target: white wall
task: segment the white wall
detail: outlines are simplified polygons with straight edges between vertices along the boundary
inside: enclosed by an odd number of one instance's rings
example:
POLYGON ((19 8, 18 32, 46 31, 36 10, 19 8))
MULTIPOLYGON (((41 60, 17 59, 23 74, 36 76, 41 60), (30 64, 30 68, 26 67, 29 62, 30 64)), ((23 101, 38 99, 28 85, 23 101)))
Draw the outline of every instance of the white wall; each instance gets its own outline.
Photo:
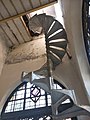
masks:
MULTIPOLYGON (((8 50, 6 46, 5 41, 4 42, 0 36, 0 77, 2 75, 2 71, 5 61, 5 60, 7 56, 7 50, 8 50)), ((1 88, 2 84, 1 79, 0 80, 0 94, 2 91, 2 86, 1 88)), ((4 89, 4 84, 3 87, 4 89)))
POLYGON ((2 69, 5 62, 5 59, 7 55, 7 48, 5 44, 5 40, 4 42, 0 36, 0 74, 1 76, 2 69))
MULTIPOLYGON (((76 85, 73 86, 76 86, 78 90, 75 90, 79 93, 77 94, 79 94, 78 99, 79 97, 80 99, 82 94, 88 103, 89 106, 90 104, 90 68, 89 64, 87 60, 86 52, 84 46, 83 34, 82 29, 82 0, 61 0, 63 12, 63 16, 65 21, 65 25, 68 37, 70 49, 72 51, 70 51, 72 55, 73 67, 75 71, 76 75, 75 75, 77 80, 76 80, 72 83, 76 85), (81 91, 78 89, 81 88, 81 91), (79 92, 80 94, 81 92, 81 94, 80 96, 79 92)), ((89 120, 90 118, 90 117, 83 116, 85 117, 79 117, 80 120, 89 120)), ((85 102, 82 96, 82 103, 81 101, 81 103, 85 104, 85 102)))
MULTIPOLYGON (((21 83, 21 75, 23 71, 28 72, 34 71, 38 69, 46 62, 46 58, 45 53, 46 53, 45 44, 44 38, 40 37, 39 36, 39 40, 38 37, 36 40, 34 37, 34 40, 30 42, 23 44, 18 47, 10 53, 9 52, 7 59, 6 57, 7 64, 4 64, 5 61, 4 57, 3 59, 4 53, 1 53, 2 57, 1 55, 1 61, 2 61, 0 65, 1 65, 1 66, 0 70, 3 67, 2 73, 0 77, 0 108, 2 109, 3 106, 6 100, 11 93, 15 88, 15 87, 21 83), (4 65, 4 68, 3 66, 4 65)), ((4 48, 0 49, 4 52, 5 49, 4 48)))
POLYGON ((77 103, 81 105, 86 105, 84 104, 88 105, 89 103, 87 97, 86 91, 84 85, 82 83, 81 79, 78 74, 78 73, 74 68, 73 60, 69 60, 66 56, 65 58, 62 63, 62 64, 57 67, 54 73, 54 77, 59 81, 62 83, 64 83, 67 88, 75 91, 75 94, 77 99, 77 103))
POLYGON ((88 98, 90 95, 90 67, 88 62, 87 59, 85 50, 84 45, 83 35, 82 30, 82 0, 62 0, 63 18, 64 16, 66 30, 67 32, 69 43, 69 44, 71 51, 70 51, 72 55, 73 62, 73 66, 76 70, 77 71, 79 76, 81 79, 83 85, 84 85, 87 92, 88 98))

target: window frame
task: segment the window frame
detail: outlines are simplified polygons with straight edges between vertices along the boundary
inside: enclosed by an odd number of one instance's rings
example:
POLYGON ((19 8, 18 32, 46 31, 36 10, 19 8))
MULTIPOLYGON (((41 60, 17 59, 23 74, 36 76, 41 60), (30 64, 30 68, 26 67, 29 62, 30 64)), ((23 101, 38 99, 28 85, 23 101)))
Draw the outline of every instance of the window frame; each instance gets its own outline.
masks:
POLYGON ((90 5, 90 4, 89 0, 83 0, 82 9, 82 22, 83 34, 85 47, 88 60, 89 64, 90 64, 90 27, 89 23, 90 19, 89 11, 90 7, 89 9, 90 5))
MULTIPOLYGON (((33 117, 35 120, 37 120, 37 116, 38 118, 38 120, 39 120, 40 117, 43 118, 43 116, 50 116, 52 114, 52 110, 51 106, 46 105, 45 107, 36 108, 32 109, 26 109, 28 110, 23 109, 25 110, 11 112, 5 113, 5 109, 8 103, 15 92, 21 87, 25 84, 27 84, 27 82, 24 82, 22 83, 17 87, 16 88, 10 95, 7 100, 3 108, 1 115, 1 119, 4 120, 11 120, 15 118, 15 120, 30 120, 28 119, 33 117)), ((70 103, 67 103, 63 104, 60 106, 60 110, 58 111, 63 111, 66 107, 70 106, 70 108, 73 104, 72 100, 70 103)), ((56 84, 61 85, 59 86, 63 88, 61 89, 65 89, 65 87, 57 81, 55 80, 54 79, 55 83, 56 84)), ((70 119, 72 120, 77 120, 77 118, 75 117, 73 118, 70 119)))

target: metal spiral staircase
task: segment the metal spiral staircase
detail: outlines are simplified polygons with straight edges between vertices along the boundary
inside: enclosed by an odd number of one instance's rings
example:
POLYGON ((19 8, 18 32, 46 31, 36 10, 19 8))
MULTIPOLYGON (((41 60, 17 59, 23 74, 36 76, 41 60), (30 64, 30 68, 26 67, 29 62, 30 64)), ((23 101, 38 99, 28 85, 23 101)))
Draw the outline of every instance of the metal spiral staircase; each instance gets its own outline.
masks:
POLYGON ((36 71, 29 73, 22 78, 22 80, 30 80, 30 82, 43 89, 47 92, 51 94, 52 106, 51 104, 52 110, 52 116, 53 120, 60 120, 68 118, 75 117, 81 115, 86 115, 90 116, 90 107, 88 106, 83 106, 77 105, 75 97, 74 92, 73 90, 61 89, 63 90, 55 90, 53 86, 53 79, 52 70, 54 70, 56 66, 60 64, 62 61, 63 56, 64 58, 65 53, 67 53, 67 45, 68 41, 67 40, 67 36, 65 30, 60 22, 57 21, 54 17, 44 14, 39 14, 41 15, 36 15, 31 18, 29 22, 29 26, 32 31, 36 33, 36 32, 41 33, 42 29, 45 35, 46 47, 47 59, 47 63, 40 69, 36 71), (59 112, 59 110, 58 109, 62 102, 69 98, 72 100, 74 104, 73 105, 72 107, 69 107, 64 110, 65 111, 59 112))

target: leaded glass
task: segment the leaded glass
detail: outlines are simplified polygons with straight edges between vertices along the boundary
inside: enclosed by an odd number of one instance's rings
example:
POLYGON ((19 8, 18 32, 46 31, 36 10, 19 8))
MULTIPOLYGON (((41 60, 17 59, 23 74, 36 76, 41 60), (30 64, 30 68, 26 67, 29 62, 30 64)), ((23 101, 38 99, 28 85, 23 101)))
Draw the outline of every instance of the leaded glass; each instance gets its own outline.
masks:
MULTIPOLYGON (((52 115, 51 110, 51 96, 50 94, 46 92, 42 89, 41 88, 34 85, 29 82, 25 82, 23 83, 15 89, 8 99, 4 107, 3 112, 3 113, 7 113, 8 117, 9 117, 9 120, 11 120, 10 115, 10 113, 13 113, 16 114, 19 112, 19 113, 15 119, 18 120, 52 120, 51 113, 52 115), (26 114, 25 112, 26 110, 26 114)), ((54 85, 54 89, 60 89, 65 88, 57 82, 55 82, 54 85)), ((62 105, 68 103, 70 103, 70 101, 71 100, 67 99, 63 102, 62 101, 62 105)), ((65 120, 71 120, 71 118, 67 119, 65 120)), ((13 114, 12 114, 13 120, 14 118, 13 114)), ((8 119, 4 119, 7 120, 8 120, 8 119)))

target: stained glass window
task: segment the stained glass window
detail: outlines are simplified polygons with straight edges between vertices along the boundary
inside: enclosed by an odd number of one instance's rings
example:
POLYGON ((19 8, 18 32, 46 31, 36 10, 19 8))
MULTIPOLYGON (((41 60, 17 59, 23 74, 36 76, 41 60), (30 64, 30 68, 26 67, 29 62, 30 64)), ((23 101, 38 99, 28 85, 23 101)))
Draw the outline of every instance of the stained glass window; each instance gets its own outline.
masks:
MULTIPOLYGON (((15 118, 15 120, 52 120, 51 113, 52 115, 51 104, 51 95, 39 87, 35 86, 36 85, 29 83, 31 82, 24 82, 16 88, 9 97, 7 101, 4 106, 2 113, 2 120, 11 120, 15 118)), ((66 88, 58 82, 54 80, 54 89, 59 89, 66 88)), ((66 103, 70 104, 72 102, 69 99, 65 100, 62 104, 62 105, 66 103)), ((69 119, 65 119, 68 120, 72 120, 70 117, 69 119)))

